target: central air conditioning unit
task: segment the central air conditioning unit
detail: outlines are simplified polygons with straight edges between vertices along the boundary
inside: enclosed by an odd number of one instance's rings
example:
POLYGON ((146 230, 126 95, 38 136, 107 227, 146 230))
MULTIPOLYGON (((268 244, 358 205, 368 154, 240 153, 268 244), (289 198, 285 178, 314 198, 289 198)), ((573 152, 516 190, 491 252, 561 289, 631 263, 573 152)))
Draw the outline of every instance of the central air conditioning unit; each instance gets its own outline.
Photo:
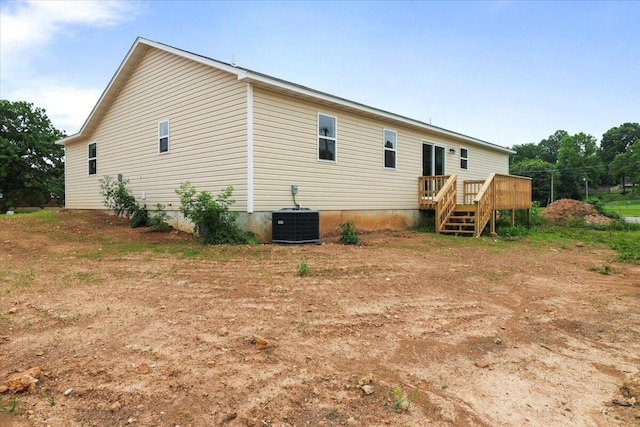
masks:
POLYGON ((319 231, 319 212, 305 208, 286 208, 272 212, 272 242, 277 243, 299 244, 308 243, 320 244, 319 231))

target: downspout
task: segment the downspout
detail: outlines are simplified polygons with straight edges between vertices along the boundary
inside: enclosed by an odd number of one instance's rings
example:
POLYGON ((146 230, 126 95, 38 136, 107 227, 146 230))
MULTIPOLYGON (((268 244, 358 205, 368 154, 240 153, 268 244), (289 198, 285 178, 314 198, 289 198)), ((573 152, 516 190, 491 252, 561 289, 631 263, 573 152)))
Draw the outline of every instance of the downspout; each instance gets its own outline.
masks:
POLYGON ((253 105, 253 88, 251 84, 247 82, 247 213, 254 213, 254 156, 253 150, 254 140, 254 130, 253 126, 254 122, 253 105))

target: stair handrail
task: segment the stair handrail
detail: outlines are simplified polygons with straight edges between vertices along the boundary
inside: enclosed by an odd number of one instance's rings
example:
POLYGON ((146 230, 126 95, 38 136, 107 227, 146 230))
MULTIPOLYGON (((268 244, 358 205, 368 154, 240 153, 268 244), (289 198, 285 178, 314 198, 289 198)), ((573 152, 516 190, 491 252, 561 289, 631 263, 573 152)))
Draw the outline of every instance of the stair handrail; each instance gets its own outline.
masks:
POLYGON ((440 233, 443 227, 455 209, 457 202, 457 175, 451 174, 443 186, 437 194, 434 200, 436 207, 436 221, 437 233, 440 233))
POLYGON ((495 173, 491 173, 474 198, 473 202, 476 206, 476 227, 474 237, 478 237, 491 217, 493 213, 495 191, 494 180, 496 175, 495 173))

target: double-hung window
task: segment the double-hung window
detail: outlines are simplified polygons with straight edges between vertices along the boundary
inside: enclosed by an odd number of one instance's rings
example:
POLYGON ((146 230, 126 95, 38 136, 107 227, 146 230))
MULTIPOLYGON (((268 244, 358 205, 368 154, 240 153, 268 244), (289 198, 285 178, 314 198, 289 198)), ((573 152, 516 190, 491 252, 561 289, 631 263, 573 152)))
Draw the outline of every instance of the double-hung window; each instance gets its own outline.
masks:
POLYGON ((97 173, 97 143, 93 142, 88 145, 88 175, 96 175, 97 173))
POLYGON ((384 139, 383 143, 384 155, 384 167, 390 169, 396 169, 397 142, 397 132, 385 129, 384 132, 384 139))
POLYGON ((318 114, 318 159, 326 161, 336 162, 337 146, 337 121, 336 117, 323 114, 318 114))
POLYGON ((460 168, 463 169, 468 169, 468 149, 462 148, 460 148, 460 168))
POLYGON ((159 140, 158 149, 158 153, 165 153, 169 152, 169 121, 168 120, 159 122, 158 127, 158 142, 159 140))

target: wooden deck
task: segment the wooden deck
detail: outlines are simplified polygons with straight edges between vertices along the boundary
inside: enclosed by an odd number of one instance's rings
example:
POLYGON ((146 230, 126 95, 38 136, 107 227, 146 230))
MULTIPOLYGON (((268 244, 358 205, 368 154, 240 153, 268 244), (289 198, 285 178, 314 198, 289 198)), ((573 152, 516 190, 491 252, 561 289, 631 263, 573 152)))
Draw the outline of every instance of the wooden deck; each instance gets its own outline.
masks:
POLYGON ((495 234, 495 216, 497 210, 511 210, 511 222, 513 226, 514 210, 531 208, 531 178, 499 174, 492 174, 485 180, 469 180, 463 182, 463 198, 462 203, 458 203, 457 175, 431 176, 423 176, 418 179, 419 209, 424 210, 435 210, 436 226, 436 233, 463 235, 478 237, 489 222, 491 233, 495 234))

